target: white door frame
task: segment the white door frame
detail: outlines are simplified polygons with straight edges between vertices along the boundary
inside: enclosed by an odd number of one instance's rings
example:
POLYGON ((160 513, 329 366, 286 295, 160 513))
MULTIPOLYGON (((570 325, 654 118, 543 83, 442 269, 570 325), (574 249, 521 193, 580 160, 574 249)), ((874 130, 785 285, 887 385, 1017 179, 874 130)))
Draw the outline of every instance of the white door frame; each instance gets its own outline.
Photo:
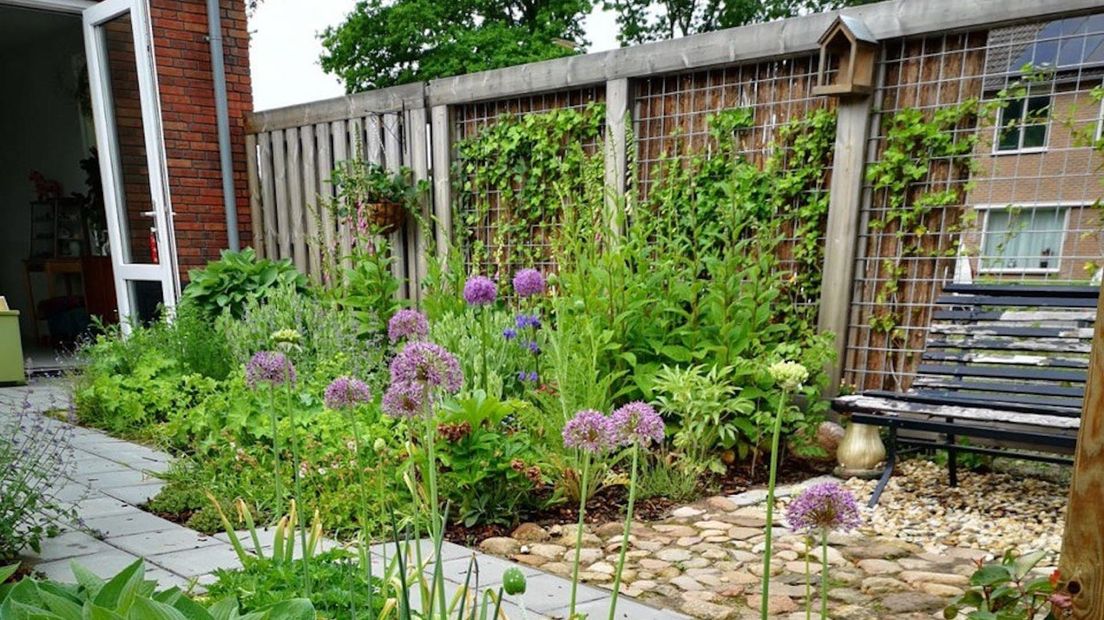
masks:
MULTIPOLYGON (((101 162, 101 173, 119 315, 124 331, 128 330, 135 311, 130 295, 129 283, 137 281, 160 282, 164 307, 170 311, 174 308, 179 291, 179 279, 177 270, 158 91, 148 7, 145 0, 103 0, 82 10, 92 105, 101 162), (102 47, 101 26, 112 19, 130 13, 134 45, 152 210, 150 214, 156 233, 158 263, 127 263, 123 252, 125 231, 120 223, 127 215, 118 191, 121 174, 111 94, 102 47)), ((46 0, 50 2, 73 2, 78 0, 46 0)))

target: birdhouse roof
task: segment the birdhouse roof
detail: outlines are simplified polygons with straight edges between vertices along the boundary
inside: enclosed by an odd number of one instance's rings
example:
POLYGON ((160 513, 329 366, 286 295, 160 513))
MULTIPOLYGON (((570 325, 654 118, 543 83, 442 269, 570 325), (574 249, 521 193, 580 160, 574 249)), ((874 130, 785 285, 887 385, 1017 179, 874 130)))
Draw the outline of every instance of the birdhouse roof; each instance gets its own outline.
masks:
POLYGON ((860 19, 854 17, 840 14, 830 27, 825 31, 820 40, 821 45, 827 43, 838 33, 842 32, 851 40, 869 43, 878 43, 877 39, 860 19))

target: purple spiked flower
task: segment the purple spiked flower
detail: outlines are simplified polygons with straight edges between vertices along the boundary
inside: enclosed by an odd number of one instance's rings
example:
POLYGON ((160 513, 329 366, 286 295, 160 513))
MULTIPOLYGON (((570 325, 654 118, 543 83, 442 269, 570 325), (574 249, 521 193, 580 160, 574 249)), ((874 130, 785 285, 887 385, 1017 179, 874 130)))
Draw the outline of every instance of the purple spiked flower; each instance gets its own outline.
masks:
POLYGON ((652 443, 662 443, 665 433, 664 421, 652 406, 640 401, 635 401, 624 405, 614 411, 611 415, 611 422, 616 432, 619 442, 629 445, 636 443, 644 447, 652 443))
POLYGON ((536 314, 529 315, 525 314, 518 314, 515 320, 517 329, 524 329, 528 328, 539 329, 541 325, 540 315, 536 314))
POLYGON ((824 482, 808 486, 787 508, 787 520, 795 530, 810 532, 829 530, 847 531, 858 526, 861 520, 856 500, 851 492, 841 485, 833 482, 824 482))
POLYGON ((535 341, 528 341, 525 345, 530 352, 535 355, 540 355, 541 351, 539 344, 535 341))
POLYGON ((480 275, 470 277, 466 283, 463 290, 463 295, 466 302, 470 305, 485 305, 494 303, 497 295, 497 288, 495 284, 491 279, 480 275))
POLYGON ((334 410, 352 408, 365 403, 371 402, 371 392, 369 386, 361 380, 351 377, 343 376, 335 379, 326 387, 324 394, 324 402, 327 407, 334 410))
POLYGON ((394 344, 406 337, 417 341, 423 339, 428 335, 429 329, 428 321, 424 314, 412 309, 401 309, 393 315, 388 324, 388 338, 394 344))
POLYGON ((610 418, 595 410, 588 409, 577 412, 573 418, 567 422, 563 430, 563 440, 565 447, 576 448, 593 453, 598 453, 610 450, 617 445, 616 436, 610 418))
POLYGON ((416 385, 405 383, 392 383, 382 397, 381 408, 384 413, 396 418, 413 418, 422 414, 424 410, 425 396, 423 389, 416 385))
POLYGON ((392 384, 410 384, 408 385, 443 389, 451 393, 459 391, 463 382, 463 374, 459 362, 449 351, 434 343, 419 341, 415 341, 407 344, 399 354, 393 359, 390 367, 392 384))
POLYGON ((546 282, 544 276, 537 269, 526 268, 517 272, 514 277, 513 282, 514 289, 517 295, 522 298, 544 293, 546 289, 546 282))
POLYGON ((296 372, 292 363, 283 353, 274 351, 261 351, 254 354, 246 366, 246 381, 249 386, 254 389, 263 384, 274 386, 282 385, 286 383, 296 383, 296 372))
POLYGON ((507 340, 512 340, 516 338, 518 334, 516 329, 512 328, 507 328, 503 330, 503 337, 507 340))

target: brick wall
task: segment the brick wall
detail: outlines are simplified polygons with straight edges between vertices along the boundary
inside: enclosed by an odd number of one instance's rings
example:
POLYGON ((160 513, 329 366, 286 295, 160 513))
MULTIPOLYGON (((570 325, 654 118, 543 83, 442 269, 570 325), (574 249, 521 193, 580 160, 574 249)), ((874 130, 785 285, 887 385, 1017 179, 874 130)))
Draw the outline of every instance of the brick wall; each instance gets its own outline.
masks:
MULTIPOLYGON (((188 270, 202 266, 228 245, 223 204, 210 48, 207 38, 207 18, 205 0, 150 0, 151 12, 171 199, 175 214, 174 225, 180 271, 186 282, 188 270)), ((252 110, 248 49, 248 33, 243 0, 221 0, 221 23, 223 31, 232 149, 240 238, 250 239, 250 222, 244 150, 244 113, 252 110)))

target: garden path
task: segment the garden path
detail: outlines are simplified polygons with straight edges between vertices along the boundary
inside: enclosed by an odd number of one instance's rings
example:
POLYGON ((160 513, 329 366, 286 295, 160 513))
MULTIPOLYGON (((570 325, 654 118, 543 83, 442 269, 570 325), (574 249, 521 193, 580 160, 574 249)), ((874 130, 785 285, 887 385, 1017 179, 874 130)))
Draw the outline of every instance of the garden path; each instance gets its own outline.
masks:
MULTIPOLYGON (((167 453, 44 416, 41 423, 62 425, 71 441, 73 466, 66 479, 57 485, 54 497, 64 505, 74 508, 77 520, 60 524, 63 530, 58 536, 44 540, 40 552, 27 552, 27 561, 46 578, 73 582, 70 562, 76 562, 101 577, 109 577, 140 558, 145 558, 148 579, 156 579, 161 587, 202 588, 215 569, 239 567, 238 558, 225 535, 206 535, 141 510, 140 506, 157 494, 164 484, 155 474, 168 470, 172 457, 167 453)), ((514 563, 445 541, 441 555, 447 591, 450 596, 464 585, 473 557, 479 573, 471 579, 480 589, 497 588, 506 569, 518 565, 527 576, 526 612, 510 601, 502 606, 508 618, 566 618, 571 581, 529 565, 514 563)), ((67 383, 59 380, 40 380, 27 387, 0 388, 0 417, 28 407, 35 415, 69 407, 70 398, 67 383)), ((675 620, 686 618, 682 614, 645 605, 629 598, 620 598, 617 617, 624 620, 675 620)), ((594 618, 606 618, 609 602, 609 591, 580 584, 578 610, 594 618)), ((371 548, 377 570, 381 570, 390 550, 381 544, 371 548)), ((272 532, 261 532, 262 545, 271 540, 272 532)))
MULTIPOLYGON (((735 496, 717 496, 676 508, 661 520, 634 523, 624 577, 624 593, 665 608, 676 609, 696 618, 723 620, 759 618, 765 523, 764 490, 754 490, 735 496)), ((980 545, 931 545, 935 537, 910 542, 888 531, 864 508, 864 526, 852 533, 831 535, 828 556, 832 588, 829 594, 830 617, 853 620, 942 618, 942 609, 964 591, 979 559, 1005 550, 1003 545, 989 550, 980 545)), ((788 530, 781 510, 776 512, 770 605, 773 619, 805 620, 805 537, 788 530)), ((566 574, 571 569, 566 559, 574 554, 575 526, 542 527, 528 522, 508 536, 484 540, 481 549, 556 574, 566 574)), ((581 578, 590 585, 610 588, 623 526, 622 522, 588 525, 583 537, 581 578)), ((931 506, 917 501, 906 472, 894 479, 882 502, 900 502, 900 511, 910 513, 913 521, 939 523, 953 530, 964 531, 963 523, 942 516, 931 506)), ((1019 546, 1021 552, 1048 547, 1041 536, 1028 546, 1023 542, 1035 534, 1029 529, 1017 537, 1008 536, 1004 545, 1019 546)), ((818 578, 820 549, 816 546, 811 555, 814 616, 819 616, 818 578)), ((918 473, 926 477, 926 486, 946 484, 922 466, 918 473)), ((801 485, 778 489, 783 505, 801 485)), ((990 485, 989 492, 1003 493, 990 478, 978 479, 976 486, 990 485)), ((856 481, 849 483, 865 498, 871 489, 856 481)), ((981 531, 998 527, 991 519, 981 524, 981 531)), ((1041 524, 1049 511, 1037 506, 1041 524)), ((967 491, 973 484, 970 474, 963 479, 967 491)), ((1054 567, 1037 569, 1047 575, 1054 567)))

